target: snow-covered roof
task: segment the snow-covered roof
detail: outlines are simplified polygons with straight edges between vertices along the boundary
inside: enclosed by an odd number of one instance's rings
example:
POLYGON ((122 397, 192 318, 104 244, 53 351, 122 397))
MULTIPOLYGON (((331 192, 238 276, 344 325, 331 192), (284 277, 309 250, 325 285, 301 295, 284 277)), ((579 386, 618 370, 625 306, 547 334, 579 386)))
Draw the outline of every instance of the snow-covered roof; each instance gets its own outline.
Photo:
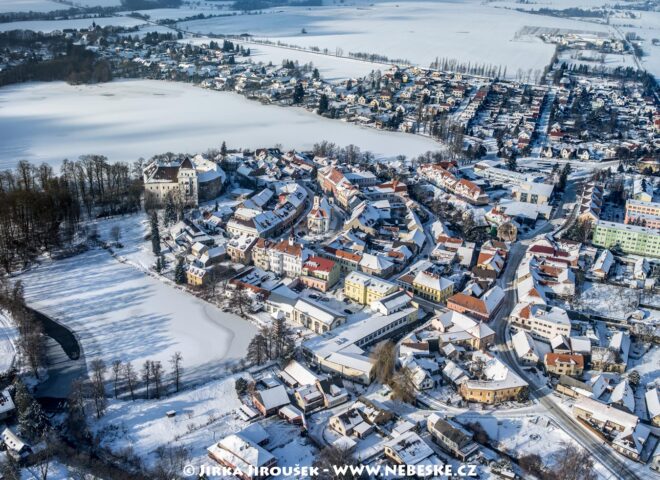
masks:
POLYGON ((384 443, 384 447, 392 449, 405 465, 415 465, 434 454, 430 446, 415 432, 409 431, 384 443))
POLYGON ((505 364, 497 358, 486 353, 479 352, 475 352, 475 356, 481 357, 485 363, 483 373, 485 380, 468 380, 466 383, 468 388, 473 388, 485 390, 496 390, 508 388, 513 388, 527 386, 526 382, 514 372, 505 364))
POLYGON ((634 393, 628 381, 623 379, 614 389, 610 397, 610 403, 619 404, 624 407, 631 412, 631 413, 635 411, 635 400, 634 393))
POLYGON ((10 412, 15 409, 15 406, 11 396, 8 389, 4 389, 4 390, 0 392, 0 415, 10 412))
POLYGON ((532 337, 522 329, 512 336, 512 340, 517 356, 521 358, 529 354, 534 354, 538 359, 542 358, 537 350, 536 344, 532 337))
POLYGON ((311 385, 315 384, 317 379, 316 375, 304 366, 295 360, 291 360, 283 370, 289 375, 300 385, 311 385))
POLYGON ((580 409, 589 412, 594 419, 603 423, 608 422, 612 422, 625 428, 634 428, 637 424, 639 420, 637 416, 606 404, 599 401, 584 397, 579 397, 574 404, 574 409, 580 409))
POLYGON ((645 393, 645 397, 647 409, 651 420, 660 415, 660 401, 657 388, 652 388, 645 393))
POLYGON ((249 440, 238 435, 229 435, 216 444, 208 448, 209 453, 214 457, 224 461, 226 464, 234 466, 242 471, 246 472, 253 468, 259 467, 267 465, 273 461, 275 457, 263 448, 249 440))
POLYGON ((254 394, 267 411, 287 404, 289 404, 289 399, 285 387, 282 385, 278 385, 278 386, 257 392, 254 394))
POLYGON ((414 278, 413 283, 418 285, 438 291, 442 291, 450 287, 453 283, 452 281, 446 278, 428 271, 419 271, 414 278))
POLYGON ((360 267, 376 271, 383 271, 388 269, 392 267, 393 263, 385 257, 381 255, 376 255, 365 253, 359 263, 360 267))

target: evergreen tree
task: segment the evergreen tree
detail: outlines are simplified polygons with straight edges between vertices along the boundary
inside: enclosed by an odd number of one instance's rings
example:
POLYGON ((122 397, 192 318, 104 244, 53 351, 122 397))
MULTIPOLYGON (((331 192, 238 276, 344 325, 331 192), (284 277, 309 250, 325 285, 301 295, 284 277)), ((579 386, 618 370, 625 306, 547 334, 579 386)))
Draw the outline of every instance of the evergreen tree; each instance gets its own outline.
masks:
POLYGON ((154 210, 151 215, 151 232, 152 250, 155 255, 159 255, 161 253, 160 238, 158 219, 157 212, 154 210))
POLYGON ((177 264, 175 268, 174 278, 176 283, 178 284, 182 284, 186 282, 186 276, 183 257, 181 257, 177 260, 177 264))
POLYGON ((268 361, 270 357, 268 349, 268 339, 261 333, 259 333, 253 337, 248 346, 246 358, 250 362, 257 365, 260 365, 268 361))
POLYGON ((515 172, 517 169, 517 162, 516 153, 512 152, 507 161, 507 168, 510 170, 515 172))
POLYGON ((321 115, 328 111, 329 103, 328 98, 326 94, 322 94, 319 101, 318 112, 319 115, 321 115))
POLYGON ((271 336, 274 349, 271 353, 275 358, 280 359, 285 358, 293 349, 293 343, 290 330, 284 318, 278 318, 274 321, 271 336))
POLYGON ((21 434, 33 441, 41 438, 48 428, 48 420, 40 405, 27 390, 23 382, 17 378, 14 383, 15 392, 14 395, 14 402, 17 410, 18 424, 21 434))
POLYGON ((297 104, 302 103, 304 96, 305 92, 303 87, 301 83, 297 83, 294 89, 293 96, 293 103, 297 104))
POLYGON ((165 210, 164 219, 165 226, 175 223, 177 219, 177 215, 176 206, 174 202, 174 198, 172 194, 168 194, 166 198, 165 210))
POLYGON ((318 80, 320 78, 320 74, 318 68, 314 68, 312 75, 312 78, 316 80, 318 80))
POLYGON ((227 148, 226 143, 227 142, 223 141, 221 147, 220 152, 223 159, 225 159, 227 154, 227 148))
POLYGON ((572 171, 569 163, 566 163, 560 173, 559 180, 557 187, 559 191, 564 191, 567 181, 568 177, 572 171))

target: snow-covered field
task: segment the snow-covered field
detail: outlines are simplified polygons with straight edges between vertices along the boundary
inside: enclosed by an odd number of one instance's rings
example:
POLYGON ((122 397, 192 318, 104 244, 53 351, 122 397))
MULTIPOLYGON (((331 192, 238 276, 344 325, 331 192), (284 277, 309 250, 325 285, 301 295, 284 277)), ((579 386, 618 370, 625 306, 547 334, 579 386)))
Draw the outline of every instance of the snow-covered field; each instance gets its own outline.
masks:
MULTIPOLYGON (((363 77, 372 71, 388 69, 389 65, 318 53, 313 52, 257 43, 241 42, 236 42, 250 49, 251 55, 247 57, 242 57, 237 60, 241 61, 244 59, 256 63, 260 62, 266 64, 270 62, 275 65, 281 65, 284 60, 296 61, 300 64, 312 63, 319 71, 323 79, 331 82, 354 78, 363 77)), ((180 41, 195 44, 209 43, 210 39, 206 37, 201 38, 196 37, 184 39, 180 41)), ((143 28, 144 32, 151 32, 150 28, 143 28)))
POLYGON ((327 81, 336 81, 345 79, 362 77, 375 70, 385 70, 389 66, 383 64, 321 54, 316 54, 312 52, 296 50, 267 45, 244 43, 245 48, 250 48, 251 53, 250 57, 252 61, 266 63, 271 62, 275 65, 282 64, 283 59, 297 61, 301 64, 311 63, 318 68, 321 75, 327 81))
POLYGON ((57 30, 90 28, 94 22, 100 27, 111 26, 121 26, 128 27, 145 24, 144 20, 122 16, 115 16, 111 17, 89 18, 58 20, 45 20, 23 21, 4 23, 0 23, 0 32, 15 30, 22 30, 22 29, 48 33, 57 30))
POLYGON ((247 33, 305 47, 314 46, 334 50, 338 47, 345 52, 365 52, 386 55, 391 58, 405 58, 416 64, 427 66, 437 57, 457 58, 466 63, 485 63, 506 66, 508 76, 516 75, 517 69, 542 69, 548 62, 554 51, 554 45, 544 44, 540 39, 527 36, 516 39, 516 32, 527 26, 537 26, 595 31, 606 31, 607 26, 553 17, 545 17, 494 7, 473 0, 465 2, 411 2, 393 3, 389 2, 351 6, 333 6, 304 9, 291 7, 272 9, 262 14, 208 19, 185 22, 178 25, 192 32, 234 34, 247 33))
POLYGON ((36 12, 45 12, 67 8, 59 3, 47 0, 2 0, 0 3, 0 13, 11 12, 27 12, 31 11, 36 12))
POLYGON ((3 133, 3 140, 0 144, 0 168, 13 167, 19 159, 50 163, 58 166, 63 158, 76 159, 80 154, 96 153, 106 155, 110 161, 132 161, 165 152, 200 152, 212 147, 218 148, 224 140, 230 148, 256 148, 280 144, 285 148, 305 149, 324 139, 342 146, 354 143, 364 150, 370 150, 378 156, 391 157, 401 154, 411 156, 439 148, 439 144, 429 139, 409 134, 378 131, 324 118, 300 108, 286 108, 262 105, 234 93, 210 91, 185 84, 140 80, 115 82, 90 86, 71 86, 62 82, 25 84, 0 89, 0 129, 3 133))
MULTIPOLYGON (((109 365, 113 360, 132 361, 137 368, 146 360, 159 360, 168 369, 168 360, 174 352, 181 351, 184 361, 184 380, 193 381, 211 378, 226 373, 226 367, 244 357, 248 343, 257 330, 254 325, 232 314, 224 312, 184 291, 151 277, 129 263, 121 263, 104 250, 96 249, 68 259, 46 263, 20 276, 26 286, 26 297, 30 305, 59 321, 76 332, 80 340, 87 362, 100 357, 109 365)), ((131 217, 124 225, 135 225, 134 229, 126 229, 121 236, 126 243, 126 252, 119 250, 132 263, 145 256, 141 243, 134 240, 140 231, 138 217, 131 217)), ((99 230, 102 236, 105 228, 102 224, 99 230)))

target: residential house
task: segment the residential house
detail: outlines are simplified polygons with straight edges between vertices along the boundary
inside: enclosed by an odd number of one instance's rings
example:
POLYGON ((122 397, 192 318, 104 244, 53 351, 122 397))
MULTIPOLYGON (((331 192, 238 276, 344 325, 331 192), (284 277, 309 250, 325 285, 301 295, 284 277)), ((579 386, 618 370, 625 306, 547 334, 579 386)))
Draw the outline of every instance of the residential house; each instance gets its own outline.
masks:
POLYGON ((319 256, 310 256, 303 265, 300 280, 306 286, 320 291, 325 292, 336 284, 340 277, 340 267, 336 262, 319 256))
POLYGON ((473 439, 473 435, 457 424, 455 422, 441 418, 438 413, 433 413, 427 419, 427 428, 436 443, 444 450, 448 452, 464 463, 473 455, 479 451, 479 445, 473 439))
POLYGON ((416 433, 412 431, 409 431, 384 443, 384 453, 394 464, 411 466, 419 464, 428 458, 435 455, 430 446, 416 433))
POLYGON ((263 416, 269 416, 277 412, 281 407, 290 403, 288 395, 284 386, 279 384, 278 386, 263 390, 255 391, 252 396, 252 400, 254 405, 263 416))
POLYGON ((485 292, 475 296, 468 293, 462 292, 457 293, 447 299, 447 308, 455 311, 459 313, 464 313, 480 320, 487 321, 491 320, 501 306, 505 296, 501 287, 496 286, 485 292))
POLYGON ((556 375, 565 375, 575 377, 581 376, 584 370, 584 357, 579 354, 570 354, 546 353, 544 360, 544 364, 547 372, 556 375))
POLYGON ((227 468, 242 472, 239 476, 242 480, 261 480, 266 478, 270 475, 260 475, 254 472, 259 472, 261 468, 266 469, 272 468, 277 465, 277 461, 276 457, 262 447, 247 438, 238 434, 234 434, 226 437, 207 449, 209 457, 227 468))
POLYGON ((528 389, 528 384, 500 360, 486 353, 481 353, 479 356, 484 360, 484 366, 481 379, 469 379, 460 384, 459 393, 466 401, 490 404, 496 404, 508 401, 517 400, 528 389))

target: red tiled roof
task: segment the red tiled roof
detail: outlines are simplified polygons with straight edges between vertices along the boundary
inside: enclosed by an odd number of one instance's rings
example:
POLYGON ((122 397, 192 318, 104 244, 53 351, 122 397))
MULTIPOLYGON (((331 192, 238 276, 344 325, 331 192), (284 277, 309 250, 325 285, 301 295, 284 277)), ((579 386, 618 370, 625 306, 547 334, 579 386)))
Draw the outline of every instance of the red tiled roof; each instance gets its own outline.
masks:
POLYGON ((567 354, 551 353, 547 353, 545 357, 545 361, 546 365, 550 366, 554 366, 558 363, 567 363, 571 362, 575 363, 579 368, 584 369, 584 356, 577 354, 567 354))

